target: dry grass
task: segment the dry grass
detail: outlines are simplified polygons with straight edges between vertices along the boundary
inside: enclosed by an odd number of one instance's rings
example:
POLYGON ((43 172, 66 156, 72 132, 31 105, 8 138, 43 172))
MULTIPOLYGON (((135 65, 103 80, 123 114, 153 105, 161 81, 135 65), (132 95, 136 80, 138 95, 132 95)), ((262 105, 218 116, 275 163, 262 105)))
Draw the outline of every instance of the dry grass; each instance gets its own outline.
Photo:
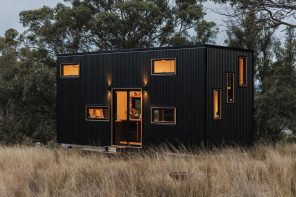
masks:
POLYGON ((115 196, 269 196, 296 196, 296 144, 268 146, 259 145, 247 150, 236 148, 228 148, 212 151, 202 151, 194 153, 185 151, 173 154, 165 150, 156 153, 152 152, 141 155, 132 155, 125 157, 108 157, 104 155, 90 154, 83 154, 73 150, 67 150, 27 147, 0 147, 0 196, 106 196, 110 197, 115 196), (190 175, 183 180, 170 177, 171 172, 186 172, 190 175))

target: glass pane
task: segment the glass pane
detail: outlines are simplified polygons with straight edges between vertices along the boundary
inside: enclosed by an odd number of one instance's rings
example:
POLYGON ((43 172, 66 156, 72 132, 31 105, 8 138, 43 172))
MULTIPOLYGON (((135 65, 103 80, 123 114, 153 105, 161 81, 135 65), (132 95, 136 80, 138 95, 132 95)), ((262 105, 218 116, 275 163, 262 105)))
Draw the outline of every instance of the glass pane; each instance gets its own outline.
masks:
POLYGON ((130 99, 129 103, 130 103, 129 105, 130 109, 129 107, 130 113, 130 119, 137 120, 141 118, 141 102, 142 92, 140 91, 130 91, 130 99))
POLYGON ((221 91, 217 89, 215 91, 214 89, 213 98, 213 105, 214 103, 213 110, 213 118, 216 119, 221 119, 221 91))
POLYGON ((87 107, 87 119, 93 120, 108 119, 109 119, 109 108, 107 107, 87 107))
POLYGON ((116 94, 117 103, 116 116, 116 120, 118 121, 127 120, 127 91, 117 91, 116 94))
POLYGON ((81 67, 77 64, 72 64, 74 65, 62 65, 62 76, 79 76, 79 67, 81 67))
POLYGON ((164 109, 164 121, 173 122, 175 122, 175 110, 173 109, 164 109))
POLYGON ((234 74, 232 73, 227 73, 227 102, 230 103, 234 103, 234 74))
POLYGON ((157 73, 161 74, 162 73, 175 73, 176 71, 176 60, 174 59, 165 59, 161 60, 154 60, 153 63, 153 73, 157 74, 157 73))
POLYGON ((153 118, 152 118, 154 122, 156 122, 160 121, 160 110, 158 109, 153 109, 153 118))
POLYGON ((152 122, 163 123, 175 123, 176 119, 176 117, 175 108, 152 108, 152 122))
POLYGON ((246 75, 247 77, 246 65, 246 61, 247 61, 245 57, 240 57, 239 60, 239 85, 242 86, 246 86, 247 84, 247 79, 246 75))

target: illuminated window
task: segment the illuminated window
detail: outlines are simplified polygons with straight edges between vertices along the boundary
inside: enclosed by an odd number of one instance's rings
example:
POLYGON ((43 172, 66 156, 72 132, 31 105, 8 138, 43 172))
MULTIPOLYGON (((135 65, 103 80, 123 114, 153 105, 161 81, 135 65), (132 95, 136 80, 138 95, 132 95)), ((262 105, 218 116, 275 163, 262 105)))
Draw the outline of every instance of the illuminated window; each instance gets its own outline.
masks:
POLYGON ((176 72, 176 59, 155 59, 153 60, 152 61, 152 75, 160 75, 175 74, 176 72))
POLYGON ((239 86, 247 86, 247 58, 245 57, 239 57, 239 86))
POLYGON ((176 124, 176 108, 174 107, 151 107, 151 123, 162 124, 176 124))
POLYGON ((78 64, 61 64, 61 77, 79 77, 80 73, 80 65, 78 64))
POLYGON ((214 89, 213 92, 213 116, 214 120, 218 120, 221 119, 221 89, 214 89))
POLYGON ((227 85, 227 91, 226 89, 227 97, 227 103, 234 103, 234 73, 227 73, 227 83, 226 81, 227 85))
POLYGON ((86 120, 108 121, 109 119, 109 107, 107 106, 86 106, 86 120))

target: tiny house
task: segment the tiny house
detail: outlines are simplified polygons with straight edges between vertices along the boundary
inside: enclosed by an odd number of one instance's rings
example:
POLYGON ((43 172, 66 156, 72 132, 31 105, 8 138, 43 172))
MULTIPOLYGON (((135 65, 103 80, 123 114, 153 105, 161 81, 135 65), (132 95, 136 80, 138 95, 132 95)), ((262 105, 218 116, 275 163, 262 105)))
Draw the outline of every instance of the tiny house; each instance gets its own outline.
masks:
POLYGON ((131 147, 138 148, 165 143, 190 146, 229 144, 247 145, 253 142, 253 51, 251 50, 209 45, 198 45, 190 46, 102 51, 87 53, 61 54, 57 56, 57 142, 63 144, 85 145, 107 147, 131 147))

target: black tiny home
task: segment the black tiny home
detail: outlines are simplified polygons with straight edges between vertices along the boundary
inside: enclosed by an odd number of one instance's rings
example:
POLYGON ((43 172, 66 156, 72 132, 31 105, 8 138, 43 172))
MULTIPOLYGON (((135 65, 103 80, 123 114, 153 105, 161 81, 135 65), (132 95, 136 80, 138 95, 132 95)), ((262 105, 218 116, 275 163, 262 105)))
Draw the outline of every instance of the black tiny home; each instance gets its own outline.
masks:
POLYGON ((61 54, 57 56, 57 142, 63 144, 126 147, 141 147, 163 143, 180 144, 191 146, 206 144, 229 144, 248 145, 253 141, 253 51, 249 50, 209 45, 190 46, 104 51, 89 53, 61 54))

